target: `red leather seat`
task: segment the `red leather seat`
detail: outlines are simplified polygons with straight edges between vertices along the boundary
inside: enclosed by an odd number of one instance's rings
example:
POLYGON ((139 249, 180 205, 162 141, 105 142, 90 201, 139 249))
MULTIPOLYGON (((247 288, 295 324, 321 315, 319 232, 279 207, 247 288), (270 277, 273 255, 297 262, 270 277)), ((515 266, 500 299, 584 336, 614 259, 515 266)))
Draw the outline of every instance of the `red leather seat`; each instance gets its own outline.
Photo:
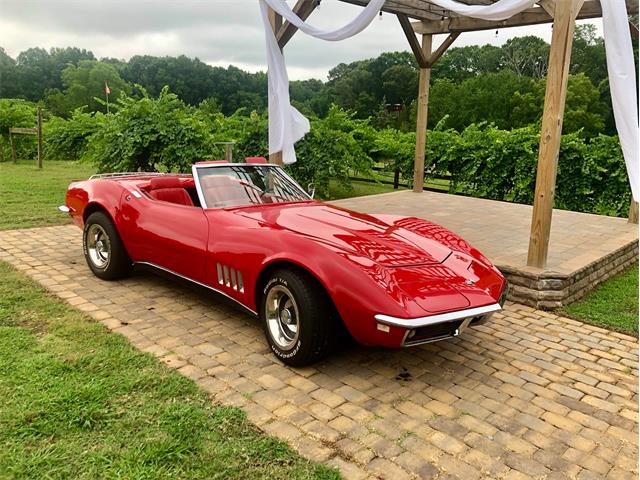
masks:
POLYGON ((193 177, 165 176, 151 177, 149 190, 154 190, 168 188, 195 188, 195 183, 193 177))
POLYGON ((150 196, 154 199, 171 203, 183 205, 188 206, 194 206, 193 202, 190 196, 187 191, 183 188, 165 188, 163 189, 153 190, 149 192, 150 196))
POLYGON ((195 183, 193 178, 188 178, 172 176, 156 177, 151 179, 149 189, 149 195, 154 199, 171 203, 189 206, 194 206, 193 202, 189 194, 184 188, 195 188, 195 183))

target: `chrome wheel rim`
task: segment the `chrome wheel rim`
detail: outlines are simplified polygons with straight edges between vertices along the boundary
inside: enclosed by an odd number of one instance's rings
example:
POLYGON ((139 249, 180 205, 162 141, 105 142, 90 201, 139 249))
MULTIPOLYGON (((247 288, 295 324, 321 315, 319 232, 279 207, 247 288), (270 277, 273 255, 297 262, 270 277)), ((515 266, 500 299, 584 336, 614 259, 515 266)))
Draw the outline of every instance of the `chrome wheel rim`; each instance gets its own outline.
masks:
POLYGON ((102 269, 106 268, 109 263, 111 255, 111 246, 109 238, 103 227, 98 224, 92 224, 87 231, 86 242, 87 250, 90 261, 96 267, 102 269))
POLYGON ((297 341, 299 336, 299 315, 298 308, 293 295, 288 288, 282 285, 276 285, 270 289, 267 295, 265 307, 265 315, 269 332, 271 337, 278 347, 284 350, 289 350, 293 348, 297 341))

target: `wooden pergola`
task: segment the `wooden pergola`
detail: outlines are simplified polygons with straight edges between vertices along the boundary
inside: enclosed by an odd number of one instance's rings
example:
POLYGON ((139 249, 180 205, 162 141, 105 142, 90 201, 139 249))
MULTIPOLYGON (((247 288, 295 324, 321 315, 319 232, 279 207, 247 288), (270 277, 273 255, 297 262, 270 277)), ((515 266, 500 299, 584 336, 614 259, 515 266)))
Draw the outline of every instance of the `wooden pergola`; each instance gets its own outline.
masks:
MULTIPOLYGON (((420 70, 416 128, 416 140, 413 191, 423 192, 425 148, 426 143, 429 88, 431 68, 457 38, 465 32, 552 23, 553 30, 549 56, 534 200, 527 264, 532 267, 545 268, 547 260, 559 153, 574 29, 576 20, 602 17, 602 12, 599 0, 541 0, 533 7, 503 21, 486 21, 458 15, 434 4, 429 0, 387 0, 381 10, 396 16, 414 54, 420 70), (439 34, 447 35, 443 42, 433 50, 433 36, 439 34)), ((271 25, 282 49, 295 34, 297 28, 288 22, 283 23, 281 16, 270 10, 271 25)), ((316 0, 298 0, 293 9, 301 19, 306 20, 320 2, 316 0)), ((638 2, 634 0, 625 0, 628 14, 638 14, 638 2)), ((486 5, 498 0, 457 0, 468 5, 486 5)), ((630 221, 638 224, 638 209, 636 201, 631 204, 630 221)), ((365 7, 369 0, 339 0, 348 3, 365 7)), ((281 164, 281 152, 270 155, 270 161, 281 164)))

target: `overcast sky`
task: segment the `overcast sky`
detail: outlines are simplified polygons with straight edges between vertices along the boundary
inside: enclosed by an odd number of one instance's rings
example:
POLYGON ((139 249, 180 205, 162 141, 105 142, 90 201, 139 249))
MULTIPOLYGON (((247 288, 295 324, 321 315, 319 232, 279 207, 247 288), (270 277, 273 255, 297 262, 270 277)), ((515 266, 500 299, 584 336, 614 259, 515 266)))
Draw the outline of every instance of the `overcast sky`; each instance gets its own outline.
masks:
MULTIPOLYGON (((0 0, 0 44, 14 59, 21 50, 36 46, 48 48, 53 47, 75 46, 91 50, 98 57, 113 57, 128 59, 134 55, 185 55, 198 58, 211 65, 226 66, 232 64, 249 71, 266 70, 264 39, 257 0, 0 0)), ((408 45, 396 18, 385 13, 381 18, 374 20, 367 30, 350 39, 338 43, 325 42, 297 33, 285 49, 290 79, 320 78, 325 81, 328 70, 339 63, 374 57, 385 51, 408 50, 408 45)), ((454 45, 459 46, 490 43, 498 46, 511 37, 530 34, 539 36, 550 42, 551 25, 540 25, 494 31, 475 32, 462 34, 454 45)), ((343 25, 359 12, 361 8, 333 0, 322 0, 321 7, 310 16, 309 22, 322 28, 335 28, 343 25)), ((435 39, 436 46, 443 39, 435 39)), ((601 29, 599 20, 594 23, 601 29)))

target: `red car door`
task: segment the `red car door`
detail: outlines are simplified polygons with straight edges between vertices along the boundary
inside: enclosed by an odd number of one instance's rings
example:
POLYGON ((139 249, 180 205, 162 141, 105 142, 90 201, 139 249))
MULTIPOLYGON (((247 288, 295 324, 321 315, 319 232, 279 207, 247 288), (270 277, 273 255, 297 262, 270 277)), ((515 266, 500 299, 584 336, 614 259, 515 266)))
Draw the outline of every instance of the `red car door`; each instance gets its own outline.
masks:
POLYGON ((122 213, 126 232, 127 246, 135 262, 147 262, 201 283, 207 283, 206 272, 207 243, 209 230, 207 219, 201 207, 181 205, 163 201, 128 196, 122 204, 122 213))

